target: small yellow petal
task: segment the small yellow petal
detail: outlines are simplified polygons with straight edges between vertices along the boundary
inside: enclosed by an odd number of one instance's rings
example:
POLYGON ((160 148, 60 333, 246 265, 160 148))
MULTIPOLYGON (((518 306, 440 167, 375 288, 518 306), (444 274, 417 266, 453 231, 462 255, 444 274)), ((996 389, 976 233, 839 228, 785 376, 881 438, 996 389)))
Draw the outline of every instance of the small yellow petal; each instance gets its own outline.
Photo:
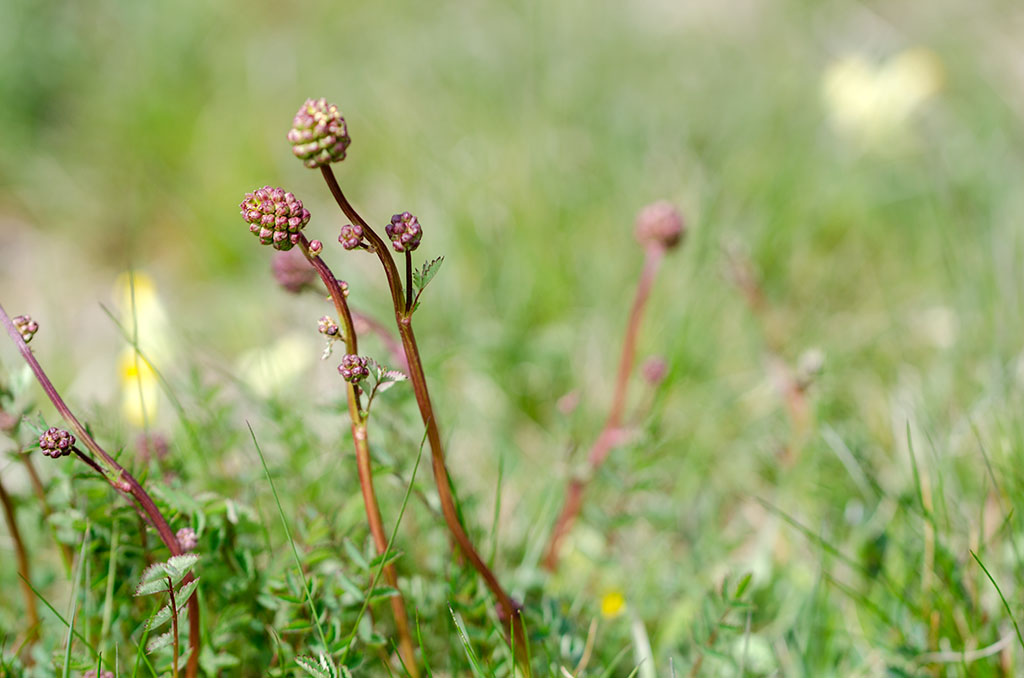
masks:
POLYGON ((607 593, 602 597, 600 607, 602 616, 607 619, 612 619, 620 615, 624 611, 626 603, 623 594, 618 591, 612 591, 607 593))

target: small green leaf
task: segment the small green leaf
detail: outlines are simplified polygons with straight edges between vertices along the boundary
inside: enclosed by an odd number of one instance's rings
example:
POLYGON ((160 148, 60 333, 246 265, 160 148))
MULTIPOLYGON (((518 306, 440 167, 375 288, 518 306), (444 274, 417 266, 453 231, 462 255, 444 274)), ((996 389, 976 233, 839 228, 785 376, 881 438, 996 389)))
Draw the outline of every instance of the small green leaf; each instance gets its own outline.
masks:
POLYGON ((176 592, 175 597, 179 610, 185 607, 186 603, 193 593, 198 585, 201 578, 197 577, 181 587, 178 592, 176 592))
POLYGON ((155 613, 147 623, 147 628, 151 630, 158 628, 170 620, 171 614, 170 603, 168 603, 155 613))
POLYGON ((156 594, 159 593, 166 593, 168 590, 168 584, 166 578, 161 578, 152 581, 141 583, 137 586, 134 594, 136 597, 156 594))
POLYGON ((318 658, 307 656, 298 656, 295 658, 297 665, 314 678, 337 678, 337 671, 324 655, 320 654, 318 658))
POLYGON ((148 653, 152 653, 157 650, 172 644, 173 640, 173 631, 168 631, 147 642, 146 651, 148 653))

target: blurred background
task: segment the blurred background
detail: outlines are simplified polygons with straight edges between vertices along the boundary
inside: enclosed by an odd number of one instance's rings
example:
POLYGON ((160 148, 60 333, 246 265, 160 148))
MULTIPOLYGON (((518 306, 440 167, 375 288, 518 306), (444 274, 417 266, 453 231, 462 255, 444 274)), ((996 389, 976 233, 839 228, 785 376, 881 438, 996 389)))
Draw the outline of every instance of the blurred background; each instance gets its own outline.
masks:
MULTIPOLYGON (((353 204, 375 225, 406 209, 417 214, 426 232, 418 256, 446 258, 417 315, 417 328, 461 492, 480 496, 479 522, 488 522, 494 478, 504 473, 501 541, 535 559, 567 478, 598 431, 607 409, 626 316, 643 255, 631 234, 637 210, 658 198, 676 203, 690 226, 686 246, 666 258, 641 335, 640 357, 663 356, 669 375, 655 387, 636 380, 630 403, 645 432, 626 452, 613 454, 566 552, 579 579, 555 580, 550 587, 596 598, 613 589, 674 639, 694 613, 690 598, 666 607, 681 590, 706 589, 727 569, 749 570, 777 585, 767 616, 784 626, 800 613, 783 595, 810 585, 817 556, 798 562, 806 541, 776 537, 788 528, 751 498, 765 497, 854 545, 878 536, 878 495, 913 487, 906 447, 908 427, 920 435, 931 465, 949 469, 944 493, 985 482, 973 430, 985 439, 997 468, 1016 475, 1021 428, 1024 249, 1024 8, 1013 2, 600 1, 528 2, 246 3, 1 0, 0 25, 0 301, 10 313, 30 313, 43 328, 32 347, 72 402, 99 408, 123 401, 125 341, 102 307, 125 319, 125 271, 136 270, 152 317, 139 334, 172 379, 200 366, 212 380, 243 380, 301 406, 334 403, 341 395, 314 323, 327 309, 317 297, 290 297, 270 277, 271 252, 250 236, 237 207, 245 192, 268 183, 295 192, 314 215, 306 233, 325 242, 325 258, 351 286, 353 307, 389 321, 386 287, 372 258, 335 245, 342 218, 319 176, 294 159, 284 135, 304 99, 324 96, 346 115, 353 144, 335 173, 353 204), (802 356, 825 366, 808 393, 811 425, 794 425, 772 366, 797 366, 802 356), (753 314, 735 280, 738 268, 753 272, 764 307, 753 314)), ((960 519, 964 544, 983 530, 984 491, 960 519)), ((173 422, 173 411, 157 406, 151 416, 173 422)))

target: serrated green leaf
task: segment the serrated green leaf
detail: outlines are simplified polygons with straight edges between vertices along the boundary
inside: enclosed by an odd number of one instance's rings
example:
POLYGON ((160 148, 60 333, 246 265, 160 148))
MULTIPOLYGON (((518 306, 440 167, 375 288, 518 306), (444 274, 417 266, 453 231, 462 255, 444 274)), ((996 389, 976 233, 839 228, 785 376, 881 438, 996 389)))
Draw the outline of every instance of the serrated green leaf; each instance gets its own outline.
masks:
POLYGON ((166 578, 159 578, 152 581, 141 583, 137 586, 134 594, 136 597, 168 592, 168 585, 166 578))
POLYGON ((153 615, 147 623, 147 628, 151 630, 158 628, 170 620, 171 614, 170 603, 168 603, 158 610, 156 614, 153 615))
POLYGON ((747 573, 740 581, 737 585, 733 597, 735 599, 739 599, 745 592, 752 580, 753 573, 747 573))
POLYGON ((201 578, 197 577, 181 587, 175 594, 175 598, 179 609, 184 608, 189 598, 195 590, 201 578))
POLYGON ((307 656, 297 656, 295 659, 299 667, 315 678, 337 678, 337 672, 332 665, 322 653, 318 658, 307 656))
POLYGON ((166 562, 168 573, 174 581, 176 586, 192 568, 200 558, 199 554, 193 553, 187 553, 170 557, 166 562))
POLYGON ((146 646, 146 653, 152 653, 157 650, 170 645, 173 643, 173 631, 168 631, 149 641, 146 646))
POLYGON ((413 275, 413 281, 414 287, 417 292, 421 292, 431 281, 440 269, 442 263, 445 257, 441 256, 425 263, 419 270, 414 270, 413 275))

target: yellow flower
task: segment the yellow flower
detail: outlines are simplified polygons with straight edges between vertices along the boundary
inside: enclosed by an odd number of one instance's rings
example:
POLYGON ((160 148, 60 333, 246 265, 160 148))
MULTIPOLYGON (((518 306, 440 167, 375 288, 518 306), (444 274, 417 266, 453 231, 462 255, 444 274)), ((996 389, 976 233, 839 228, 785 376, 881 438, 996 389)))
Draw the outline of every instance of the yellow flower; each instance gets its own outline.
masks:
POLYGON ((838 132, 867 148, 876 150, 906 140, 909 133, 912 116, 941 90, 943 79, 942 63, 933 52, 921 47, 903 51, 881 64, 873 64, 861 54, 848 55, 830 64, 823 77, 823 98, 833 125, 838 132))
MULTIPOLYGON (((142 271, 128 271, 119 275, 114 285, 114 298, 119 311, 119 321, 129 337, 134 337, 142 353, 158 366, 171 358, 172 353, 168 330, 169 323, 152 278, 142 271)), ((123 416, 138 427, 150 425, 157 414, 160 395, 159 386, 155 372, 141 356, 137 356, 134 346, 130 345, 123 349, 118 362, 118 374, 121 387, 123 416)))
POLYGON ((602 597, 600 607, 601 615, 607 619, 613 619, 622 614, 626 606, 626 602, 623 595, 620 591, 614 590, 608 592, 602 597))

